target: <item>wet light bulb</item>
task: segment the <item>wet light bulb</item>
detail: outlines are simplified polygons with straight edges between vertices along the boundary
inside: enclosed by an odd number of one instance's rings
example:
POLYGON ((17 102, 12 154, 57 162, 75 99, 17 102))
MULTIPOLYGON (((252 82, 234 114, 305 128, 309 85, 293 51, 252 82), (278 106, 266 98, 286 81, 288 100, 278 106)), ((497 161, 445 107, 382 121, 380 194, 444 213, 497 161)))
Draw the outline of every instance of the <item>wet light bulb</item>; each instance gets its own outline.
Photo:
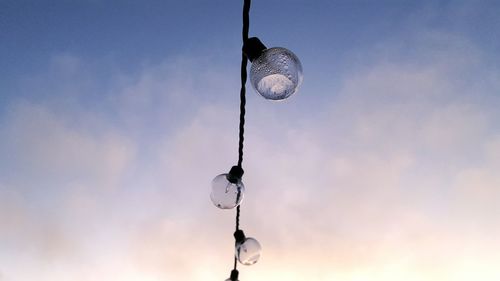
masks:
POLYGON ((211 200, 216 207, 223 209, 230 209, 234 208, 240 204, 243 198, 245 189, 243 182, 241 180, 241 175, 235 175, 233 172, 234 166, 230 173, 224 174, 219 175, 214 178, 212 182, 212 188, 210 196, 211 200))
POLYGON ((256 263, 259 259, 261 254, 261 246, 259 242, 255 239, 250 237, 246 238, 243 243, 237 243, 236 246, 236 257, 241 264, 246 265, 252 265, 256 263))
POLYGON ((250 71, 250 80, 253 87, 257 92, 265 98, 271 100, 282 100, 287 98, 296 93, 303 80, 302 66, 299 60, 295 54, 289 50, 281 47, 266 48, 258 38, 253 37, 248 39, 244 47, 244 52, 252 63, 250 71))

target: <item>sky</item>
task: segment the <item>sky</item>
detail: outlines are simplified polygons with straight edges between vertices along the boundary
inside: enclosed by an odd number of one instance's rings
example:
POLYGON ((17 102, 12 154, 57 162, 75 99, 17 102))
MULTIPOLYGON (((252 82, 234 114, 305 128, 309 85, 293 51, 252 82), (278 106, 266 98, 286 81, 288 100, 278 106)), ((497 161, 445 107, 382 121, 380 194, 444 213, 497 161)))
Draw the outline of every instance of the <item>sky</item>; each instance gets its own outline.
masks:
MULTIPOLYGON (((247 235, 258 239, 264 250, 258 264, 240 267, 240 280, 389 281, 500 281, 500 56, 500 3, 496 1, 359 1, 253 0, 250 18, 250 36, 257 36, 268 46, 288 47, 301 59, 305 79, 298 93, 282 103, 264 100, 248 86, 244 169, 245 197, 242 204, 241 226, 247 235)), ((129 281, 226 280, 232 267, 234 211, 216 209, 209 199, 211 179, 236 165, 241 46, 241 1, 110 1, 90 0, 20 1, 0 0, 0 281, 129 281)))

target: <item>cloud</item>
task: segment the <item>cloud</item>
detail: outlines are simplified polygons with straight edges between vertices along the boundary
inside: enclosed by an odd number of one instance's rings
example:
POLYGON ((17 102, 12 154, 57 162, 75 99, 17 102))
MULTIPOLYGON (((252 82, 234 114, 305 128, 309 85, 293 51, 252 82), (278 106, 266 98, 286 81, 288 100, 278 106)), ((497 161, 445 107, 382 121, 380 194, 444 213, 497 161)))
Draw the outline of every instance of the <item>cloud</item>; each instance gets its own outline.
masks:
MULTIPOLYGON (((365 278, 369 280, 468 280, 459 275, 470 276, 472 272, 481 271, 484 280, 495 280, 498 276, 493 267, 500 257, 489 252, 488 247, 498 248, 498 241, 489 233, 498 233, 498 209, 493 202, 499 195, 498 176, 493 173, 497 169, 490 156, 495 154, 494 143, 498 136, 498 99, 491 99, 487 105, 482 98, 499 91, 495 84, 468 86, 456 82, 477 68, 478 61, 462 59, 465 53, 456 52, 457 60, 446 49, 433 50, 436 60, 424 63, 414 56, 415 63, 384 60, 352 74, 323 116, 324 120, 308 120, 308 124, 299 128, 282 126, 253 143, 249 142, 255 162, 247 163, 254 176, 247 185, 256 188, 255 201, 245 203, 250 212, 247 224, 270 244, 265 246, 271 253, 273 261, 283 264, 296 262, 296 266, 285 266, 277 270, 274 264, 263 269, 264 275, 301 268, 292 280, 302 280, 314 274, 318 280, 365 278), (468 185, 468 191, 457 189, 457 185, 468 185), (458 265, 464 265, 459 274, 453 273, 458 265), (339 272, 331 276, 323 272, 339 272), (460 201, 452 198, 459 193, 460 201)), ((484 67, 481 73, 471 73, 473 77, 499 75, 484 67)), ((257 271, 248 276, 263 277, 257 271)))
POLYGON ((135 149, 128 139, 116 132, 94 128, 90 129, 74 123, 70 119, 45 105, 24 102, 12 103, 2 119, 0 154, 2 154, 0 191, 1 205, 0 232, 3 264, 2 269, 6 280, 29 280, 35 277, 29 274, 38 275, 44 280, 43 268, 55 268, 52 263, 58 263, 62 260, 79 261, 86 251, 86 239, 94 235, 92 230, 100 227, 99 213, 108 209, 110 194, 115 194, 123 183, 124 174, 134 157, 135 149), (23 271, 20 264, 25 264, 29 270, 23 271), (108 198, 106 202, 101 201, 103 197, 108 198))
MULTIPOLYGON (((242 207, 241 224, 248 235, 256 237, 265 246, 262 261, 250 269, 242 269, 246 279, 329 280, 471 280, 474 273, 484 280, 496 280, 499 248, 497 222, 499 214, 495 198, 499 198, 499 143, 497 83, 486 79, 486 83, 473 83, 477 77, 498 77, 498 73, 488 67, 480 50, 461 39, 433 34, 415 38, 420 44, 406 60, 381 55, 379 60, 346 73, 338 93, 316 108, 317 112, 287 111, 287 104, 261 105, 250 95, 247 129, 244 180, 248 189, 242 207)), ((102 106, 78 106, 78 97, 66 111, 59 101, 38 102, 20 101, 12 103, 1 119, 2 191, 0 245, 14 245, 0 256, 3 261, 11 253, 13 257, 0 268, 6 280, 97 280, 219 280, 229 273, 232 257, 233 212, 216 210, 209 201, 209 185, 213 177, 228 170, 237 161, 237 95, 231 95, 238 86, 226 82, 227 72, 222 65, 203 71, 210 61, 176 59, 145 67, 138 74, 113 74, 102 106)), ((57 91, 56 98, 69 91, 79 97, 78 75, 89 66, 77 58, 63 57, 55 61, 73 74, 67 81, 71 88, 57 91)), ((389 43, 383 50, 400 48, 389 43)))
MULTIPOLYGON (((293 272, 287 279, 346 280, 366 279, 371 280, 464 280, 477 272, 485 280, 495 280, 498 276, 494 269, 499 257, 487 249, 499 247, 494 235, 486 234, 499 231, 493 222, 498 219, 498 212, 489 209, 498 195, 496 165, 491 161, 498 133, 495 123, 499 116, 493 104, 484 104, 474 87, 464 87, 455 81, 470 71, 471 60, 455 60, 450 55, 422 64, 417 55, 416 62, 382 61, 351 75, 336 98, 323 108, 322 120, 307 119, 297 124, 293 122, 279 122, 278 112, 269 112, 264 109, 248 124, 245 163, 247 192, 243 207, 242 225, 248 234, 261 239, 265 252, 262 263, 244 273, 249 279, 283 277, 283 272, 293 272), (480 231, 469 229, 471 223, 480 231)), ((206 196, 210 174, 214 176, 232 164, 228 148, 235 142, 233 126, 225 119, 231 111, 207 106, 201 108, 186 126, 168 138, 164 152, 167 165, 166 179, 183 186, 175 194, 181 203, 173 203, 179 208, 189 205, 194 211, 178 210, 191 216, 185 231, 191 233, 200 227, 217 239, 200 247, 197 241, 192 241, 189 252, 195 255, 202 249, 220 262, 221 240, 227 241, 227 230, 213 230, 231 225, 232 219, 222 212, 219 217, 203 209, 211 207, 206 196)), ((193 261, 174 254, 186 250, 181 246, 169 249, 184 268, 196 268, 203 258, 193 261)), ((140 251, 150 258, 168 264, 172 256, 162 257, 147 251, 140 251)), ((477 85, 482 95, 488 95, 498 90, 477 85)), ((164 245, 175 235, 165 233, 157 244, 164 245)), ((486 69, 480 75, 495 76, 486 69)), ((166 271, 176 272, 173 266, 166 271)))
POLYGON ((2 130, 1 134, 4 141, 2 147, 2 154, 9 160, 10 176, 19 181, 28 174, 34 182, 46 181, 51 182, 65 181, 65 183, 88 181, 93 184, 112 187, 117 183, 119 176, 133 156, 133 147, 128 143, 126 138, 112 132, 100 133, 86 131, 78 128, 78 125, 68 123, 64 116, 58 116, 43 106, 22 103, 13 106, 3 121, 7 124, 2 130))

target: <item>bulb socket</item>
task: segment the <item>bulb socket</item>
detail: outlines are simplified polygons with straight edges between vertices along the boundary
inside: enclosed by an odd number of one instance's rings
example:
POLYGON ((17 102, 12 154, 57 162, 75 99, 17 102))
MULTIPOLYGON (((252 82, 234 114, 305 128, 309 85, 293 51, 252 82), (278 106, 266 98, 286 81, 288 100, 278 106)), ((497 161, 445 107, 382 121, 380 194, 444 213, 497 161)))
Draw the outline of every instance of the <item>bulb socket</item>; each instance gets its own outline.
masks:
POLYGON ((229 172, 227 176, 227 180, 232 183, 235 184, 239 181, 240 181, 244 173, 243 169, 241 167, 237 166, 233 166, 229 172))
POLYGON ((241 230, 237 230, 236 232, 235 230, 234 237, 237 244, 241 244, 241 243, 245 242, 246 238, 246 237, 243 231, 241 230))
POLYGON ((268 48, 256 37, 251 37, 246 40, 243 45, 243 52, 251 62, 252 62, 259 57, 262 52, 263 51, 268 48))
POLYGON ((238 281, 238 278, 239 274, 238 270, 235 269, 231 271, 230 278, 231 281, 238 281))

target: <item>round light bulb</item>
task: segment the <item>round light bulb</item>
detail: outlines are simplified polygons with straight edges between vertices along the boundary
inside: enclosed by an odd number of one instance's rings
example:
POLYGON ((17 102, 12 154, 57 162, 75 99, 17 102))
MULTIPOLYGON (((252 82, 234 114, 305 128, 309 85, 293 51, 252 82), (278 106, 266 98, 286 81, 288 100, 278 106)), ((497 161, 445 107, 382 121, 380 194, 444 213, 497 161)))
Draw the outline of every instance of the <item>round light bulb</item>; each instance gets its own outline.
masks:
POLYGON ((261 254, 261 246, 259 242, 255 239, 250 237, 246 238, 243 243, 237 243, 236 248, 236 257, 241 264, 246 265, 252 265, 256 263, 259 259, 261 254))
POLYGON ((267 48, 257 37, 252 37, 247 40, 244 45, 243 50, 247 57, 252 63, 250 71, 250 80, 253 87, 257 92, 265 98, 271 100, 282 100, 287 98, 296 93, 303 80, 302 66, 298 58, 294 53, 287 49, 279 47, 267 48))
POLYGON ((234 208, 240 204, 243 198, 245 188, 243 182, 239 179, 233 179, 234 183, 229 180, 229 174, 222 174, 215 177, 212 182, 212 190, 210 196, 211 200, 216 207, 223 209, 230 209, 234 208))
POLYGON ((251 83, 255 90, 266 99, 273 100, 282 100, 287 98, 296 93, 303 79, 302 66, 296 55, 287 49, 279 47, 275 47, 273 48, 265 49, 252 63, 250 74, 251 83))

